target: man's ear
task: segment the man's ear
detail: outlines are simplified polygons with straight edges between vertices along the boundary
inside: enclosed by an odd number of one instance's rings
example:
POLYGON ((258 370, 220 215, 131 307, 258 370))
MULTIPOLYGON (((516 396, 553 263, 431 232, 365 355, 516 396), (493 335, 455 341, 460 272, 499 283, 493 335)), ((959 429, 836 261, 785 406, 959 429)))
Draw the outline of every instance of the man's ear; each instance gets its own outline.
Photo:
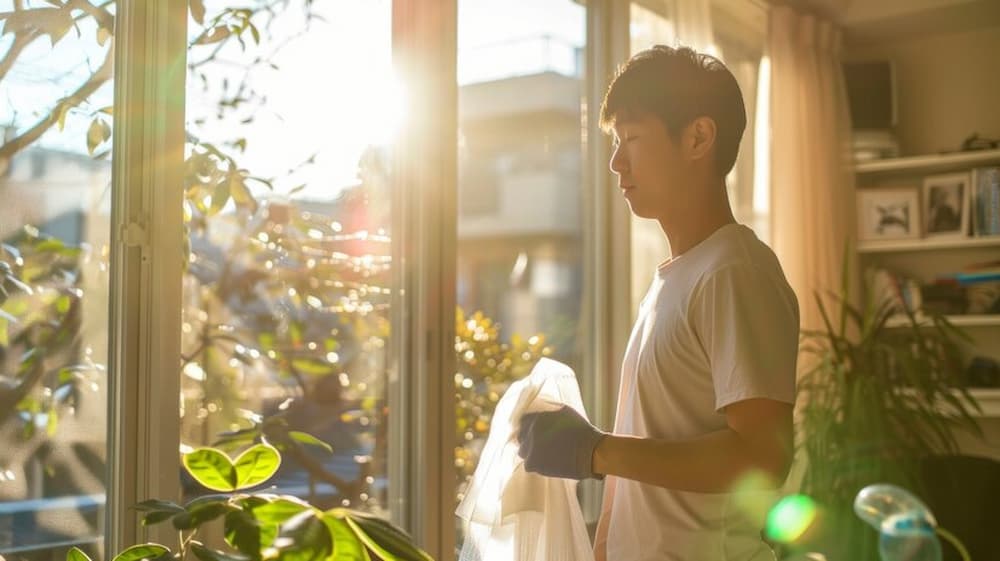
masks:
POLYGON ((710 155, 714 147, 717 134, 717 128, 714 120, 708 117, 698 117, 691 122, 685 129, 683 145, 684 151, 684 155, 691 160, 696 160, 704 158, 710 155))

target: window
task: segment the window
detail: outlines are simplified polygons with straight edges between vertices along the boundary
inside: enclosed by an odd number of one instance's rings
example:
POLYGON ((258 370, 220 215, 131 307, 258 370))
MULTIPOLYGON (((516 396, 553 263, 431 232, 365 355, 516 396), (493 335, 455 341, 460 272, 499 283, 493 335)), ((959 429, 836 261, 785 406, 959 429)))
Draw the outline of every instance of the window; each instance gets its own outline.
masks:
POLYGON ((489 430, 491 415, 500 396, 513 381, 525 375, 544 354, 573 366, 583 387, 594 382, 584 372, 582 359, 588 326, 579 321, 584 300, 583 266, 584 246, 584 157, 582 107, 585 94, 583 55, 586 43, 585 6, 571 0, 525 0, 505 3, 502 11, 487 0, 459 0, 458 32, 459 124, 460 128, 459 171, 478 170, 460 174, 460 207, 481 188, 470 181, 479 176, 493 186, 495 203, 490 213, 461 213, 458 224, 458 302, 456 395, 458 419, 456 457, 458 499, 472 475, 489 430))
MULTIPOLYGON (((630 22, 634 45, 684 33, 667 2, 634 3, 631 23, 623 4, 554 0, 519 0, 499 8, 486 0, 374 0, 251 2, 223 0, 155 2, 0 0, 1 23, 0 186, 6 203, 0 210, 0 272, 5 276, 0 301, 0 553, 8 559, 61 560, 71 544, 105 559, 101 538, 115 551, 160 530, 138 527, 133 503, 149 498, 180 499, 203 493, 190 481, 178 481, 178 451, 214 443, 234 451, 261 437, 285 448, 285 465, 274 485, 323 505, 351 504, 404 524, 438 558, 447 559, 454 544, 453 510, 488 432, 491 410, 507 385, 547 354, 574 367, 594 416, 609 416, 614 374, 627 331, 626 259, 649 266, 652 256, 635 222, 631 252, 625 238, 629 226, 608 185, 607 147, 592 118, 614 58, 624 58, 630 22), (117 59, 114 85, 110 78, 111 42, 117 59), (305 434, 330 444, 332 454, 305 434)), ((754 43, 713 11, 717 47, 748 81, 760 59, 754 43)), ((760 168, 741 166, 733 184, 740 209, 762 192, 746 188, 760 168)), ((582 486, 588 517, 596 516, 594 486, 582 486)), ((717 2, 724 12, 739 2, 717 2)))
MULTIPOLYGON (((74 545, 95 556, 102 553, 106 492, 108 361, 109 254, 110 250, 112 81, 113 46, 109 39, 115 18, 114 5, 81 10, 40 2, 17 2, 20 11, 6 17, 0 44, 4 64, 0 68, 0 124, 5 128, 0 153, 0 239, 0 433, 0 554, 11 560, 63 559, 67 550, 74 545)), ((11 12, 15 2, 0 2, 0 12, 11 12)))
MULTIPOLYGON (((206 3, 204 15, 191 22, 188 61, 186 176, 184 210, 190 249, 184 280, 181 350, 181 450, 213 445, 235 453, 262 439, 279 448, 285 461, 270 485, 280 493, 298 495, 321 507, 350 506, 388 516, 390 451, 388 385, 392 251, 391 159, 388 147, 400 106, 391 66, 391 3, 387 0, 351 0, 337 3, 289 2, 282 10, 221 0, 206 3)), ((186 480, 182 484, 187 498, 207 491, 186 480)))

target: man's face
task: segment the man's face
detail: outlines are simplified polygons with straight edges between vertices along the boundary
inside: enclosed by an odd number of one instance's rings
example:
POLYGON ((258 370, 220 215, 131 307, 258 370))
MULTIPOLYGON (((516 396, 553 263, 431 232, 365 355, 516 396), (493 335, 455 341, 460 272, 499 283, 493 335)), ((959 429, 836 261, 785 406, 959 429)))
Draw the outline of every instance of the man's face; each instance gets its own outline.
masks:
POLYGON ((632 212, 638 217, 661 219, 665 217, 672 202, 680 202, 676 196, 683 185, 687 167, 681 155, 678 145, 671 139, 664 125, 658 118, 647 116, 638 118, 617 120, 613 128, 615 148, 610 164, 611 171, 618 176, 618 185, 632 212))

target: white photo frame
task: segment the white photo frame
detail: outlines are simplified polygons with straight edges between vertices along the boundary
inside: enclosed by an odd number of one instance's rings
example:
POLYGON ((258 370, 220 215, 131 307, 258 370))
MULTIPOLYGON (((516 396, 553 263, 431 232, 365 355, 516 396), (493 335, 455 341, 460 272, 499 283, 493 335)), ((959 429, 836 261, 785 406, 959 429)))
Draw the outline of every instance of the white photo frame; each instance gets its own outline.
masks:
POLYGON ((932 238, 963 238, 968 236, 970 221, 970 204, 971 195, 970 174, 967 172, 929 176, 923 180, 922 214, 924 218, 923 227, 926 236, 932 238))
POLYGON ((919 238, 921 229, 919 189, 914 186, 904 188, 883 188, 859 190, 857 194, 859 240, 867 241, 913 239, 919 238))

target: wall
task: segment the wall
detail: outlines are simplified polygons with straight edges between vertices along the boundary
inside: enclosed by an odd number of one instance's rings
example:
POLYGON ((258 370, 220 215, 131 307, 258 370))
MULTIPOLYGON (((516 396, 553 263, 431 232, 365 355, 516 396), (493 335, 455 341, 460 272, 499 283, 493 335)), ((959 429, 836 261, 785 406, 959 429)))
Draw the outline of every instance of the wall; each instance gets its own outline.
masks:
POLYGON ((897 131, 904 156, 957 150, 963 140, 974 132, 986 137, 1000 138, 1000 56, 1000 20, 994 26, 958 32, 929 35, 910 36, 877 43, 847 43, 845 55, 846 60, 891 59, 896 63, 897 93, 899 115, 897 131))

